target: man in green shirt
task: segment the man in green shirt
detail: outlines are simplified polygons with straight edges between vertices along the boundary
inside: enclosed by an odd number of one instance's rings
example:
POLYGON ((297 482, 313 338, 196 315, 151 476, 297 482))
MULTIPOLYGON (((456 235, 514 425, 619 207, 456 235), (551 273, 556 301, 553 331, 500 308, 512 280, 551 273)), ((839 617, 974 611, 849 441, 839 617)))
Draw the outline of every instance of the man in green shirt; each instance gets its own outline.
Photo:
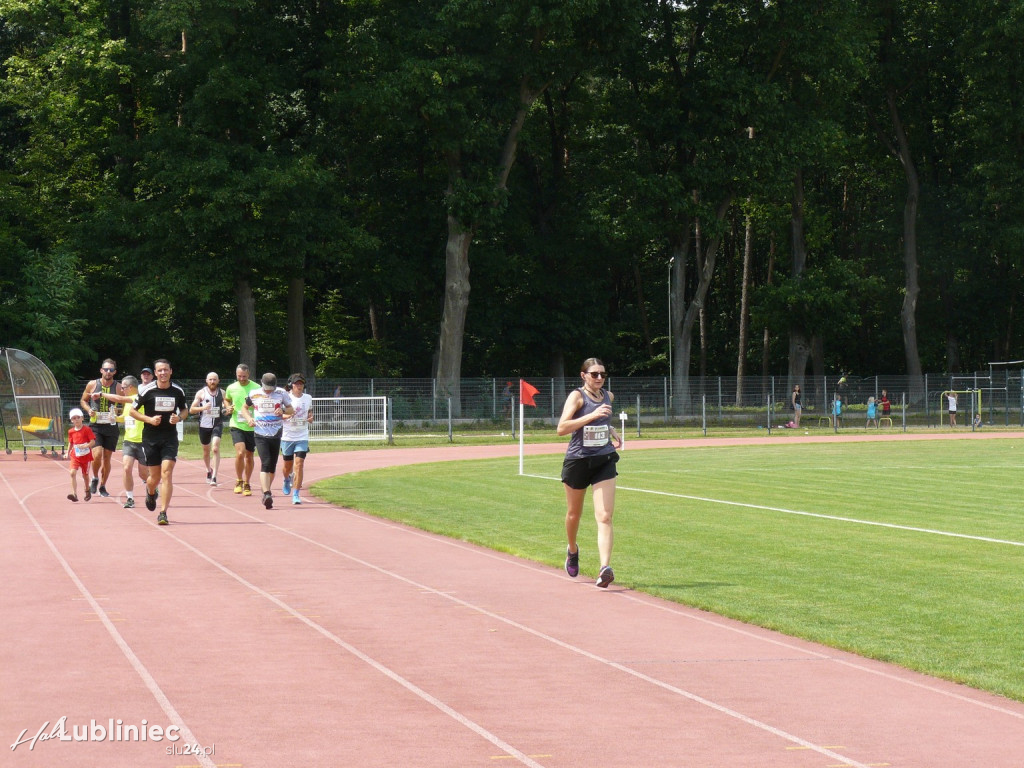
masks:
POLYGON ((241 363, 236 369, 236 381, 226 388, 224 396, 225 413, 230 414, 230 428, 232 441, 235 451, 235 462, 236 482, 233 493, 251 496, 250 482, 254 467, 254 458, 255 444, 254 429, 242 418, 241 409, 250 392, 260 388, 260 384, 250 381, 250 370, 247 364, 241 363))

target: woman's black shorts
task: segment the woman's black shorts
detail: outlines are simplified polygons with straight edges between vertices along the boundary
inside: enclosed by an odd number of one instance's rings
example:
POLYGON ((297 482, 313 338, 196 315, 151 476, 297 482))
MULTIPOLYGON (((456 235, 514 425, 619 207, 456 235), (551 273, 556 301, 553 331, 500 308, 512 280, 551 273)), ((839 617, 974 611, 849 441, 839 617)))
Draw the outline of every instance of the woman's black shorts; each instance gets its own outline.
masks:
POLYGON ((588 486, 617 477, 616 462, 620 459, 616 451, 611 453, 595 456, 572 459, 567 457, 563 463, 561 479, 564 484, 576 490, 585 490, 588 486))

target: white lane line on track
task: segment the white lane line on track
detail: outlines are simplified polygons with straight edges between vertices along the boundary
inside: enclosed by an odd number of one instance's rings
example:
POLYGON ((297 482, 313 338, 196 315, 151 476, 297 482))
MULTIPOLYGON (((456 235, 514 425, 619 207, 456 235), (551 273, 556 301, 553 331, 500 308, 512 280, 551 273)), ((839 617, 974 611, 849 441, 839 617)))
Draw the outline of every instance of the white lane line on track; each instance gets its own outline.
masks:
MULTIPOLYGON (((861 525, 879 527, 933 535, 1020 547, 1024 547, 1024 542, 951 532, 937 529, 931 529, 816 513, 798 510, 719 499, 617 485, 615 489, 721 505, 814 518, 861 525)), ((524 477, 548 480, 560 480, 549 476, 523 474, 524 477)))
MULTIPOLYGON (((456 604, 470 609, 568 651, 680 696, 686 699, 787 741, 835 760, 850 768, 870 768, 866 765, 730 708, 549 635, 504 616, 341 551, 296 532, 212 499, 217 505, 357 564, 408 585, 420 591, 430 593, 456 604)), ((263 596, 339 646, 488 740, 507 753, 527 765, 543 768, 527 755, 511 746, 395 672, 296 611, 284 602, 257 587, 179 537, 169 534, 184 547, 251 590, 263 596)), ((193 491, 186 489, 188 493, 199 496, 193 491)))
MULTIPOLYGON (((17 499, 21 508, 65 572, 98 617, 115 643, 173 725, 177 726, 188 745, 200 744, 155 679, 118 631, 106 611, 91 593, 39 523, 37 519, 29 510, 25 501, 41 489, 31 492, 21 499, 16 495, 6 476, 0 473, 12 496, 17 499)), ((191 755, 205 768, 216 768, 215 762, 201 750, 197 750, 197 754, 191 755)))

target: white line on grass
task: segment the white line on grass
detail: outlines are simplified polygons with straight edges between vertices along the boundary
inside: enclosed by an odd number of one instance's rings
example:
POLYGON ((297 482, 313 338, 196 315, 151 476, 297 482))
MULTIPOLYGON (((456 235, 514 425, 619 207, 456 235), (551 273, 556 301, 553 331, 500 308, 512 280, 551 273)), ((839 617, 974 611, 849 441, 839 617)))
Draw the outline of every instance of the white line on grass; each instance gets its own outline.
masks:
MULTIPOLYGON (((797 510, 718 499, 618 485, 616 489, 648 494, 765 511, 871 526, 970 540, 1021 547, 1024 547, 1023 542, 931 529, 809 512, 797 510)), ((523 477, 551 480, 559 480, 559 478, 524 473, 523 477)))

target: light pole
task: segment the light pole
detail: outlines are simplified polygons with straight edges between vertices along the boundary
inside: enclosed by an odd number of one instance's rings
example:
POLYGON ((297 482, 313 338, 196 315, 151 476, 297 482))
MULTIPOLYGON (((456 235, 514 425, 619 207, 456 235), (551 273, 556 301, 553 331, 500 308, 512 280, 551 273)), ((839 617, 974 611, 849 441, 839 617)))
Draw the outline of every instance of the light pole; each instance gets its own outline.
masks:
POLYGON ((667 263, 668 279, 667 305, 668 311, 668 358, 669 380, 669 401, 671 405, 673 395, 673 370, 672 366, 673 346, 672 297, 672 269, 675 257, 671 257, 667 263))

